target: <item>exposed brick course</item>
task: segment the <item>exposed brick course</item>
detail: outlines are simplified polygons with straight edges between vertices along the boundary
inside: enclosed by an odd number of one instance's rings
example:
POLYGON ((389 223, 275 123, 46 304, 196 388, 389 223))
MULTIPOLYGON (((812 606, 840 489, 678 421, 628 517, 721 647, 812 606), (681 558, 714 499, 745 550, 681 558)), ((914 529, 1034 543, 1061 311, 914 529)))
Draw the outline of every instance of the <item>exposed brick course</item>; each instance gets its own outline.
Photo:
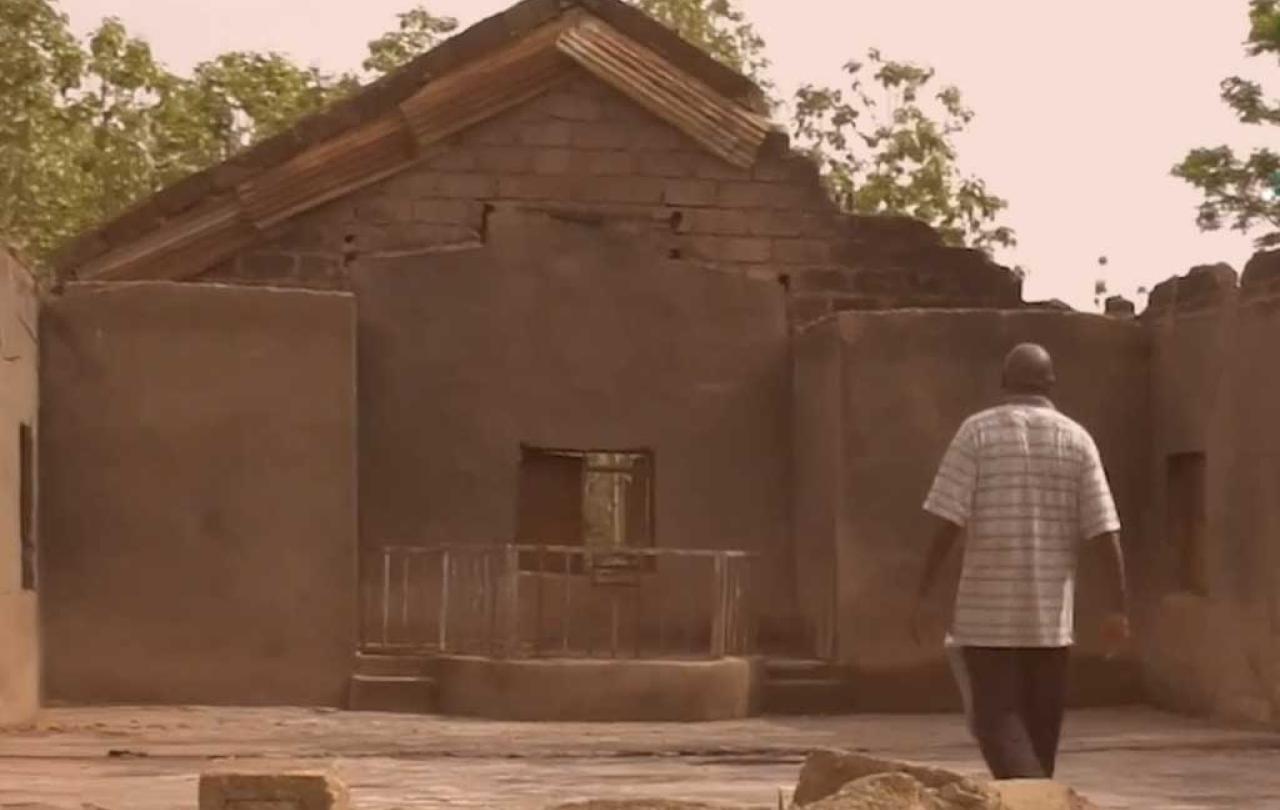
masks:
POLYGON ((744 170, 712 156, 669 125, 585 73, 518 107, 464 132, 432 150, 414 168, 300 216, 273 231, 264 244, 205 273, 203 279, 325 287, 345 286, 344 268, 363 255, 429 252, 443 246, 475 243, 483 238, 485 210, 507 207, 532 208, 586 223, 623 219, 668 235, 671 257, 689 261, 690 272, 727 271, 762 280, 788 276, 797 325, 841 308, 882 308, 900 306, 1020 306, 1020 285, 1010 272, 978 252, 944 247, 932 228, 904 217, 844 217, 828 202, 812 161, 787 149, 785 136, 767 142, 755 166, 744 170))

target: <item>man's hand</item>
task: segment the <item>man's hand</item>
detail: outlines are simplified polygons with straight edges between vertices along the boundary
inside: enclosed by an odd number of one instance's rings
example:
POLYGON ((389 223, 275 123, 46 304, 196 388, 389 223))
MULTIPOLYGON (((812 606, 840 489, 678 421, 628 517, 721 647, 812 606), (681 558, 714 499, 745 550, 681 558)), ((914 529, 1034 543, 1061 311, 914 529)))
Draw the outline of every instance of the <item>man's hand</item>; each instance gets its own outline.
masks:
POLYGON ((921 596, 917 598, 913 606, 910 619, 910 630, 913 641, 918 645, 936 646, 935 641, 941 642, 941 637, 944 633, 941 625, 934 613, 929 598, 921 596))
POLYGON ((923 645, 927 630, 926 623, 926 612, 925 599, 917 597, 914 601, 910 616, 910 634, 913 641, 916 645, 923 645))
POLYGON ((1107 659, 1114 659, 1120 655, 1126 650, 1131 637, 1129 620, 1126 614, 1122 612, 1114 612, 1105 617, 1102 624, 1102 640, 1104 652, 1107 659))

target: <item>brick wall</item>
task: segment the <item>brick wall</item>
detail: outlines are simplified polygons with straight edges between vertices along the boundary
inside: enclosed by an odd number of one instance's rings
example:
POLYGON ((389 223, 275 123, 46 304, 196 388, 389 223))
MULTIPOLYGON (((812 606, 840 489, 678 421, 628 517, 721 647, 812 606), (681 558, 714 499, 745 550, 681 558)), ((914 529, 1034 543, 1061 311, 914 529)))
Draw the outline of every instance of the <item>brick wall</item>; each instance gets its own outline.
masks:
POLYGON ((821 186, 813 163, 791 151, 781 135, 769 141, 753 169, 738 169, 708 154, 681 133, 585 74, 526 104, 462 134, 406 172, 288 222, 253 249, 207 272, 202 278, 252 283, 340 288, 346 286, 345 266, 362 256, 393 256, 473 245, 484 240, 486 215, 500 207, 548 210, 570 218, 615 218, 663 235, 670 255, 701 269, 777 280, 790 290, 794 317, 803 322, 839 309, 871 309, 895 306, 1017 306, 1021 304, 1018 279, 980 252, 944 247, 931 228, 906 219, 844 216, 834 210, 821 186))

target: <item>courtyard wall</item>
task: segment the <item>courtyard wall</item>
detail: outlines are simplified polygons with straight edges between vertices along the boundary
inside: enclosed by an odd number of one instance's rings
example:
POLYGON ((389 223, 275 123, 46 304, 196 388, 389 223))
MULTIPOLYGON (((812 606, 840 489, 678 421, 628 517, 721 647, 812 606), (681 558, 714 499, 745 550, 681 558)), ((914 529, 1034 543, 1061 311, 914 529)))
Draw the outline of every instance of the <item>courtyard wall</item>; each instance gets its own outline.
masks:
MULTIPOLYGON (((832 653, 854 669, 860 705, 869 709, 914 710, 958 707, 957 696, 940 650, 919 648, 910 638, 909 612, 932 529, 920 508, 944 450, 965 417, 1000 400, 1000 362, 1011 346, 1024 341, 1042 342, 1055 356, 1060 383, 1054 399, 1063 411, 1089 429, 1099 444, 1125 525, 1126 555, 1137 572, 1147 544, 1145 525, 1148 405, 1145 333, 1135 324, 1096 316, 1046 311, 906 311, 841 314, 797 335, 796 402, 807 402, 820 427, 797 428, 811 439, 798 442, 797 481, 827 481, 819 496, 805 495, 819 504, 797 533, 802 579, 810 576, 829 589, 823 606, 833 617, 832 653)), ((1114 703, 1140 699, 1141 689, 1134 660, 1103 662, 1097 641, 1099 577, 1087 566, 1081 571, 1077 604, 1077 650, 1073 664, 1074 703, 1114 703)), ((946 605, 951 594, 939 594, 938 605, 946 605)), ((950 562, 953 581, 959 555, 950 562)))
POLYGON ((1200 267, 1157 288, 1143 318, 1153 344, 1150 493, 1153 534, 1151 574, 1156 598, 1144 606, 1147 631, 1141 638, 1149 691, 1159 703, 1186 711, 1254 722, 1280 721, 1280 553, 1275 540, 1280 534, 1280 424, 1280 383, 1275 372, 1275 347, 1280 344, 1280 304, 1275 283, 1280 276, 1280 252, 1255 255, 1240 280, 1228 266, 1200 267))
POLYGON ((356 641, 356 504, 354 300, 346 294, 142 282, 118 285, 74 285, 46 304, 42 320, 42 525, 43 633, 46 695, 52 700, 76 702, 341 705, 356 641))
POLYGON ((37 617, 37 595, 39 583, 34 574, 37 529, 34 508, 36 494, 34 439, 37 427, 37 295, 32 277, 16 257, 0 244, 0 726, 24 723, 33 718, 39 703, 39 651, 37 617))

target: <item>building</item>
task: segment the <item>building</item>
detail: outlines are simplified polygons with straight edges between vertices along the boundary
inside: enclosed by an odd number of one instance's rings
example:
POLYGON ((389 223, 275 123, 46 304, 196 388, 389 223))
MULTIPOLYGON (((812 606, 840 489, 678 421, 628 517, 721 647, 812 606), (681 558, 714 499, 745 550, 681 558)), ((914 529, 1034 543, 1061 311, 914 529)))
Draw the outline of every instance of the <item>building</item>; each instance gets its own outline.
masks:
MULTIPOLYGON (((909 643, 904 610, 925 546, 919 503, 937 458, 962 416, 995 395, 998 359, 1014 341, 1039 339, 1059 357, 1063 406, 1097 435, 1123 508, 1147 644, 1131 661, 1105 662, 1086 632, 1076 666, 1079 701, 1124 701, 1147 695, 1216 712, 1273 712, 1276 643, 1259 611, 1275 592, 1277 567, 1251 565, 1250 635, 1236 646, 1260 679, 1192 669, 1171 643, 1198 621, 1207 640, 1242 614, 1213 601, 1227 571, 1202 563, 1202 594, 1184 597, 1170 559, 1211 560, 1205 533, 1240 484, 1216 484, 1245 451, 1262 486, 1272 458, 1237 430, 1269 432, 1256 397, 1219 400, 1175 418, 1213 387, 1183 378, 1185 350, 1207 365, 1229 344, 1260 353, 1272 319, 1266 306, 1232 292, 1213 328, 1220 344, 1186 349, 1181 309, 1123 320, 1025 306, 1016 274, 912 221, 842 215, 828 202, 814 165, 768 123, 759 89, 616 0, 527 0, 461 34, 353 98, 234 159, 165 190, 71 247, 41 318, 41 593, 46 695, 66 701, 339 704, 370 689, 420 689, 388 652, 435 650, 440 704, 448 710, 516 716, 625 716, 620 706, 659 705, 643 716, 724 717, 757 709, 760 671, 747 654, 818 660, 787 685, 788 668, 775 665, 764 679, 777 706, 819 682, 847 706, 881 710, 938 708, 956 703, 940 653, 909 643), (1193 505, 1165 518, 1152 510, 1164 502, 1193 505)), ((1265 550, 1264 497, 1237 543, 1265 550)))
POLYGON ((35 458, 37 403, 37 298, 32 277, 11 253, 0 244, 0 522, 5 540, 0 546, 0 670, 0 726, 25 723, 33 718, 39 703, 39 658, 36 593, 35 458))

